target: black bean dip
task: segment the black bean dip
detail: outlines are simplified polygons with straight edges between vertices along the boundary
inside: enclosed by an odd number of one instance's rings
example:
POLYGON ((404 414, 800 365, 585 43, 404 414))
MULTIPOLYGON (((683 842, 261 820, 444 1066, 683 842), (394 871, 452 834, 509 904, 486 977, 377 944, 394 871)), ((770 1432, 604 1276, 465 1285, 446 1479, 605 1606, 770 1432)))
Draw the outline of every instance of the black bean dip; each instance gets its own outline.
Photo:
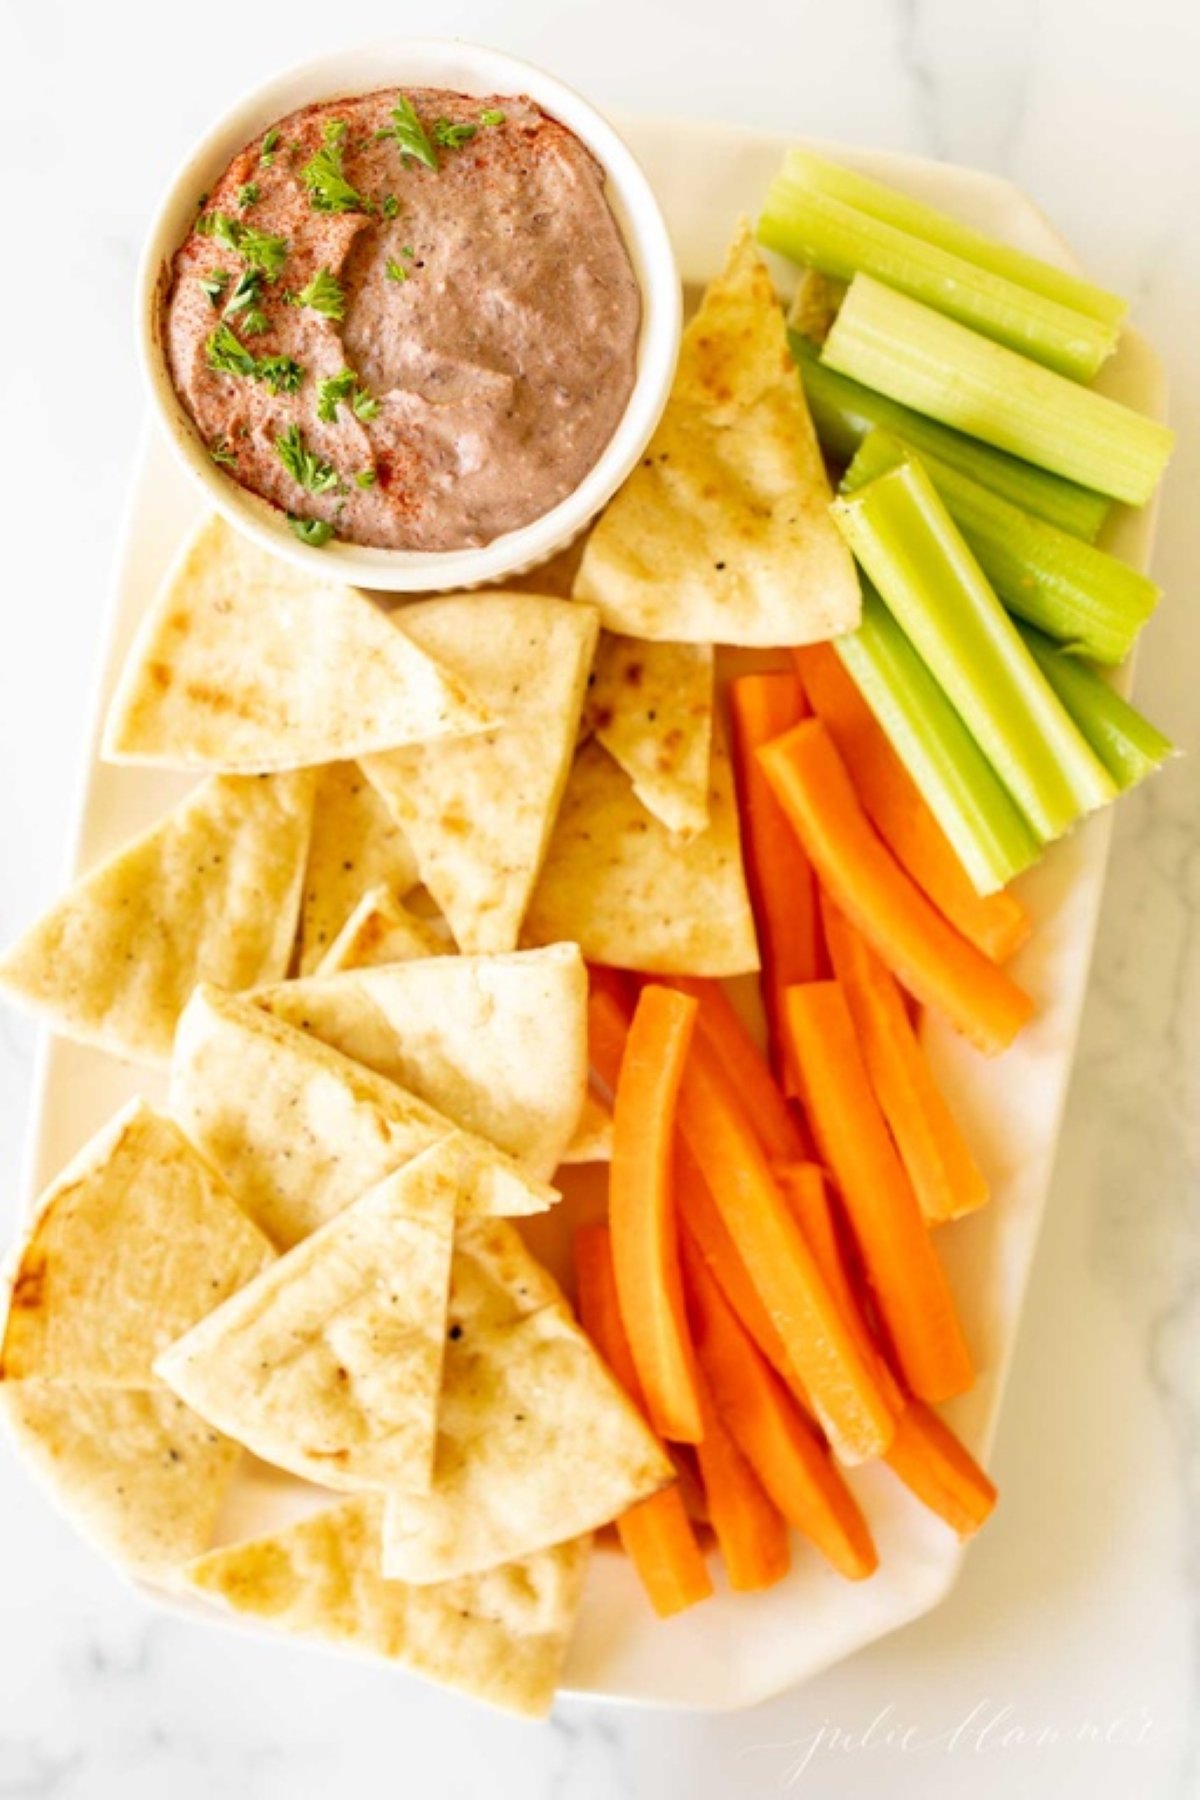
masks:
POLYGON ((215 184, 166 276, 161 324, 168 367, 178 395, 213 457, 240 484, 290 514, 297 534, 316 544, 335 536, 362 545, 435 552, 482 545, 543 515, 573 491, 599 458, 627 405, 635 375, 641 296, 623 239, 605 198, 603 173, 581 140, 523 96, 469 97, 448 90, 392 90, 311 106, 288 117, 243 149, 215 184))

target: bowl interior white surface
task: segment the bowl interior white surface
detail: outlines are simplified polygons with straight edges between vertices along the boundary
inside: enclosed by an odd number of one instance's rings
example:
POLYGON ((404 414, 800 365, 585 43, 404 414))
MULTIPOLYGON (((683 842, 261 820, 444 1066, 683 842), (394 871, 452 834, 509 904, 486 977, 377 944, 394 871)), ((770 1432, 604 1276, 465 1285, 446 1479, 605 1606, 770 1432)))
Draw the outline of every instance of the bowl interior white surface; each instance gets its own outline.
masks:
MULTIPOLYGON (((1110 836, 1105 815, 1054 850, 1020 888, 1036 920, 1034 936, 1014 968, 1039 1002, 1040 1016, 1003 1058, 987 1061, 933 1020, 924 1029, 929 1054, 994 1186, 990 1206, 939 1235, 977 1360, 979 1384, 946 1414, 974 1452, 987 1458, 1046 1198, 1084 994, 1110 836)), ((955 1581, 963 1552, 950 1533, 881 1468, 849 1473, 877 1536, 883 1565, 872 1581, 852 1586, 825 1569, 814 1551, 797 1542, 790 1578, 765 1594, 719 1597, 665 1624, 652 1617, 628 1563, 611 1553, 596 1556, 566 1682, 573 1692, 609 1699, 719 1709, 750 1705, 789 1687, 934 1607, 955 1581)), ((100 720, 130 638, 201 499, 153 430, 134 476, 112 598, 113 609, 74 862, 86 866, 158 816, 190 783, 160 770, 105 766, 93 759, 100 720)), ((677 245, 685 281, 699 285, 719 266, 737 214, 754 211, 790 138, 700 123, 627 119, 622 126, 656 186, 677 245)), ((29 1194, 36 1193, 113 1111, 136 1091, 159 1097, 162 1083, 85 1047, 51 1039, 44 1046, 28 1176, 29 1194)), ((1068 253, 1028 200, 1003 181, 932 163, 836 147, 834 154, 1053 261, 1068 263, 1068 253)), ((294 1488, 249 1465, 222 1522, 225 1536, 241 1535, 305 1502, 294 1488)), ((1158 363, 1143 342, 1130 335, 1102 385, 1145 412, 1162 415, 1164 397, 1158 363)), ((1117 510, 1110 544, 1137 567, 1148 563, 1153 515, 1117 510)), ((530 1228, 539 1249, 559 1269, 566 1265, 567 1217, 553 1212, 530 1228)), ((181 1604, 210 1620, 223 1617, 197 1600, 181 1604)))
POLYGON ((498 582, 545 560, 576 537, 631 471, 653 430, 670 389, 680 330, 680 283, 670 238, 652 185, 618 132, 577 92, 529 63, 465 42, 411 38, 392 40, 314 59, 256 88, 212 126, 172 179, 145 243, 137 281, 136 334, 151 394, 174 451, 215 508, 264 547, 320 576, 389 592, 444 590, 498 582), (434 553, 378 549, 334 540, 319 550, 301 543, 279 510, 241 487, 214 464, 171 384, 161 346, 160 305, 171 258, 192 227, 198 203, 238 151, 270 124, 306 104, 391 87, 439 87, 480 95, 524 93, 577 134, 606 171, 606 195, 627 247, 643 295, 634 390, 620 422, 598 460, 574 492, 543 516, 483 547, 434 553))

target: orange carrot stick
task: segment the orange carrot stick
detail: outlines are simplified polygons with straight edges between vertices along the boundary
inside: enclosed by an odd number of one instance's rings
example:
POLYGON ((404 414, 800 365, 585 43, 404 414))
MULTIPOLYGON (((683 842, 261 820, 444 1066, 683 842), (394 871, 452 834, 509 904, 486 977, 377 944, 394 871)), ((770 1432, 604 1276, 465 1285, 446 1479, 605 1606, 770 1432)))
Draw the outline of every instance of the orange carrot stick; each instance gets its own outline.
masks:
POLYGON ((961 1217, 986 1203, 989 1189, 932 1074, 894 977, 828 896, 821 895, 822 918, 836 978, 842 986, 875 1093, 892 1132, 926 1220, 934 1223, 961 1217))
POLYGON ((1032 924, 1018 898, 1006 891, 979 896, 951 845, 885 733, 831 645, 821 643, 792 652, 810 705, 829 733, 848 770, 866 813, 903 867, 961 933, 994 961, 1006 961, 1027 938, 1032 924))
POLYGON ((1014 981, 948 923, 900 866, 874 830, 859 804, 844 765, 824 727, 816 720, 804 722, 759 753, 777 795, 832 897, 916 998, 938 1010, 982 1049, 995 1053, 1007 1047, 1032 1014, 1032 1001, 1014 981))
POLYGON ((621 1067, 614 1104, 610 1205, 613 1256, 620 1309, 652 1425, 664 1438, 697 1443, 702 1433, 695 1367, 680 1279, 672 1174, 676 1101, 698 1009, 695 999, 664 986, 649 984, 641 989, 621 1067))
POLYGON ((738 1322, 700 1256, 684 1238, 684 1261, 688 1294, 702 1372, 710 1386, 718 1414, 772 1500, 790 1524, 805 1534, 840 1572, 852 1580, 871 1575, 879 1562, 865 1519, 828 1452, 738 1322))
POLYGON ((611 992, 601 989, 590 992, 588 1002, 588 1046, 590 1067, 600 1083, 614 1096, 617 1088, 629 1030, 629 1019, 611 992))
POLYGON ((638 990, 637 978, 630 972, 605 965, 593 963, 588 965, 589 993, 605 993, 612 999, 628 1020, 631 1020, 636 1003, 638 990))
POLYGON ((915 1496, 942 1518, 964 1539, 977 1531, 993 1510, 998 1494, 994 1484, 936 1412, 919 1401, 910 1401, 897 1425, 896 1434, 886 1456, 888 1464, 915 1496))
POLYGON ((823 972, 813 871, 803 848, 790 832, 755 754, 759 748, 801 720, 806 710, 799 681, 790 670, 742 675, 729 685, 733 759, 741 820, 744 857, 763 970, 762 983, 774 1069, 783 1077, 779 1023, 782 992, 790 984, 817 978, 823 972))
POLYGON ((771 1162, 790 1162, 804 1159, 809 1152, 808 1139, 796 1114, 790 1109, 752 1035, 720 984, 714 980, 673 976, 668 984, 698 1000, 697 1032, 715 1054, 749 1118, 771 1162))
POLYGON ((774 1177, 762 1146, 707 1043, 695 1040, 678 1094, 678 1123, 693 1156, 699 1164, 744 1265, 833 1444, 850 1460, 880 1455, 890 1440, 894 1421, 874 1373, 822 1277, 809 1246, 774 1177))
POLYGON ((971 1386, 973 1371, 949 1284, 925 1226, 915 1196, 870 1085, 846 1001, 838 983, 824 982, 789 989, 785 1004, 785 1028, 822 1156, 835 1178, 888 1335, 909 1388, 921 1399, 940 1402, 971 1386))
MULTIPOLYGON (((675 1483, 629 1509, 615 1522, 622 1545, 637 1569, 655 1612, 662 1617, 670 1616, 712 1595, 712 1580, 687 1513, 679 1485, 675 1483)), ((644 1413, 644 1406, 631 1351, 620 1319, 609 1231, 604 1225, 579 1227, 574 1236, 574 1251, 580 1319, 586 1331, 619 1383, 644 1413)))
POLYGON ((722 1421, 703 1378, 700 1387, 703 1434, 697 1453, 711 1524, 720 1548, 730 1586, 735 1592, 766 1589, 784 1578, 791 1561, 786 1522, 722 1421))

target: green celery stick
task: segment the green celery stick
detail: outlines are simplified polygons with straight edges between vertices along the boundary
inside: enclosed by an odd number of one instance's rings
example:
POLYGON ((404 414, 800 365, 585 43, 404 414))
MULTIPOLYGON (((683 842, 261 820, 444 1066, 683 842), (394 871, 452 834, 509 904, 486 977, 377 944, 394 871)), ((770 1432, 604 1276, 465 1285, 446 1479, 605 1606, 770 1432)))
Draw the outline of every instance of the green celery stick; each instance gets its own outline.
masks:
POLYGON ((1045 679, 919 464, 911 459, 832 506, 832 512, 854 554, 1039 837, 1048 841, 1066 832, 1080 817, 1114 798, 1115 785, 1045 679))
POLYGON ((933 452, 943 461, 1024 510, 1090 543, 1096 538, 1112 506, 1108 497, 1072 483, 934 421, 834 371, 820 360, 817 348, 795 332, 789 334, 790 349, 800 371, 815 429, 826 453, 836 461, 849 462, 867 434, 878 426, 887 429, 921 452, 933 452))
POLYGON ((1156 488, 1174 442, 1173 433, 1163 424, 1139 414, 1092 389, 1081 386, 862 274, 854 278, 821 353, 823 363, 905 404, 1035 464, 1136 506, 1144 505, 1156 488))
POLYGON ((1117 328, 1035 292, 823 192, 779 177, 772 184, 756 230, 760 243, 835 280, 850 281, 860 271, 1062 374, 1075 381, 1091 380, 1116 347, 1117 328))
POLYGON ((955 851, 977 891, 986 894, 1000 889, 1040 857, 1040 842, 942 690, 870 583, 864 581, 862 622, 856 631, 833 640, 833 647, 886 734, 955 851))
POLYGON ((800 186, 839 201, 1035 292, 1118 329, 1127 313, 1127 302, 1080 277, 992 238, 909 196, 804 149, 789 151, 776 182, 789 188, 800 186))
POLYGON ((1067 653, 1036 629, 1022 624, 1020 634, 1056 694, 1121 791, 1126 791, 1160 767, 1176 751, 1173 743, 1085 663, 1067 653))
MULTIPOLYGON (((1158 604, 1161 592, 1149 578, 1110 555, 1022 511, 924 450, 918 459, 992 586, 1010 611, 1087 656, 1106 664, 1120 663, 1129 655, 1139 632, 1158 604)), ((911 452, 901 439, 878 429, 864 440, 841 482, 841 491, 848 494, 899 464, 911 452)))

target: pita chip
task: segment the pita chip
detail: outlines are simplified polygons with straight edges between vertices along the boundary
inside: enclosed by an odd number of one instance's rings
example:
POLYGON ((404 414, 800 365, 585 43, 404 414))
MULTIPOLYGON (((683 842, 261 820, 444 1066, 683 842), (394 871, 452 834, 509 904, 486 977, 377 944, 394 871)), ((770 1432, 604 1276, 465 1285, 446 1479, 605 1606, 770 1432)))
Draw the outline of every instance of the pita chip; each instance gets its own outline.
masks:
POLYGON ((313 974, 324 977, 348 970, 368 968, 447 954, 451 946, 430 920, 421 917, 393 897, 388 888, 381 886, 367 890, 313 970, 313 974))
POLYGON ((0 992, 41 1014, 55 1031, 123 1057, 152 1063, 169 1059, 177 1019, 196 982, 210 980, 235 990, 284 976, 293 945, 312 816, 313 776, 304 772, 268 777, 216 777, 202 783, 159 823, 78 879, 55 905, 0 958, 0 992))
POLYGON ((759 967, 754 924, 743 873, 735 798, 728 756, 722 744, 713 744, 709 828, 690 842, 681 842, 643 807, 626 776, 600 744, 587 743, 577 755, 543 873, 526 918, 524 938, 532 944, 574 939, 588 961, 656 973, 726 976, 753 971, 759 967))
POLYGON ((14 1260, 0 1358, 0 1382, 30 1381, 132 1388, 154 1385, 153 1364, 159 1352, 273 1261, 273 1250, 175 1123, 137 1099, 126 1108, 84 1148, 43 1197, 14 1260))
POLYGON ((590 1547, 588 1538, 572 1540, 518 1561, 450 1582, 417 1587, 380 1575, 380 1504, 376 1497, 363 1496, 315 1514, 273 1535, 213 1551, 190 1565, 184 1574, 191 1588, 241 1614, 267 1622, 284 1631, 392 1660, 410 1672, 524 1717, 542 1717, 550 1710, 579 1610, 590 1547))
POLYGON ((674 1470, 656 1440, 575 1322, 553 1279, 530 1255, 513 1227, 499 1220, 461 1222, 456 1232, 433 1488, 428 1495, 389 1493, 384 1511, 383 1570, 390 1577, 421 1583, 453 1579, 527 1555, 607 1522, 674 1479, 674 1470))
POLYGON ((597 650, 583 720, 631 779, 635 794, 646 808, 680 838, 692 838, 707 828, 714 693, 714 653, 712 645, 649 642, 602 633, 597 650))
POLYGON ((789 646, 818 641, 855 629, 859 621, 860 597, 853 563, 829 515, 830 489, 770 278, 743 221, 723 271, 709 287, 685 333, 671 397, 645 455, 600 518, 587 542, 574 591, 577 598, 598 604, 607 630, 641 638, 764 647, 789 646))
POLYGON ((577 1127, 563 1153, 561 1161, 566 1165, 573 1165, 611 1161, 613 1120, 611 1108, 598 1096, 589 1090, 586 1096, 577 1127))
POLYGON ((310 974, 326 954, 367 891, 381 889, 397 903, 417 884, 417 867, 411 848, 357 763, 343 762, 328 765, 317 772, 312 834, 304 880, 300 928, 300 973, 310 974))
POLYGON ((205 1317, 157 1360, 156 1373, 199 1414, 267 1462, 327 1487, 349 1490, 394 1487, 427 1492, 431 1482, 456 1207, 467 1158, 460 1140, 452 1135, 392 1173, 205 1317))
MULTIPOLYGON (((254 1004, 203 986, 197 990, 181 1019, 171 1077, 170 1111, 225 1179, 240 1205, 278 1249, 286 1250, 328 1221, 389 1174, 452 1133, 455 1125, 424 1101, 254 1004)), ((527 1213, 546 1209, 559 1198, 554 1190, 534 1181, 492 1145, 464 1134, 470 1172, 463 1208, 484 1213, 527 1213)))
POLYGON ((466 953, 504 952, 516 948, 520 924, 540 869, 570 765, 598 628, 594 610, 543 596, 494 591, 410 604, 401 615, 407 635, 476 694, 501 723, 479 736, 396 750, 364 759, 364 768, 414 850, 422 881, 445 916, 459 948, 466 953))
POLYGON ((140 630, 108 717, 102 753, 110 760, 258 773, 329 762, 392 747, 481 729, 491 718, 453 673, 438 665, 361 590, 315 579, 261 549, 216 516, 199 527, 172 568, 140 630))
POLYGON ((203 1552, 208 1546, 219 1509, 241 1454, 238 1446, 222 1436, 170 1392, 15 1381, 0 1384, 0 1405, 18 1450, 80 1532, 133 1575, 164 1584, 172 1583, 180 1566, 203 1552))
POLYGON ((441 957, 278 984, 254 995, 256 1003, 298 1030, 304 1031, 423 1099, 456 1124, 499 1147, 537 1178, 550 1179, 579 1120, 587 1085, 587 976, 576 945, 560 944, 544 949, 491 957, 441 957))

